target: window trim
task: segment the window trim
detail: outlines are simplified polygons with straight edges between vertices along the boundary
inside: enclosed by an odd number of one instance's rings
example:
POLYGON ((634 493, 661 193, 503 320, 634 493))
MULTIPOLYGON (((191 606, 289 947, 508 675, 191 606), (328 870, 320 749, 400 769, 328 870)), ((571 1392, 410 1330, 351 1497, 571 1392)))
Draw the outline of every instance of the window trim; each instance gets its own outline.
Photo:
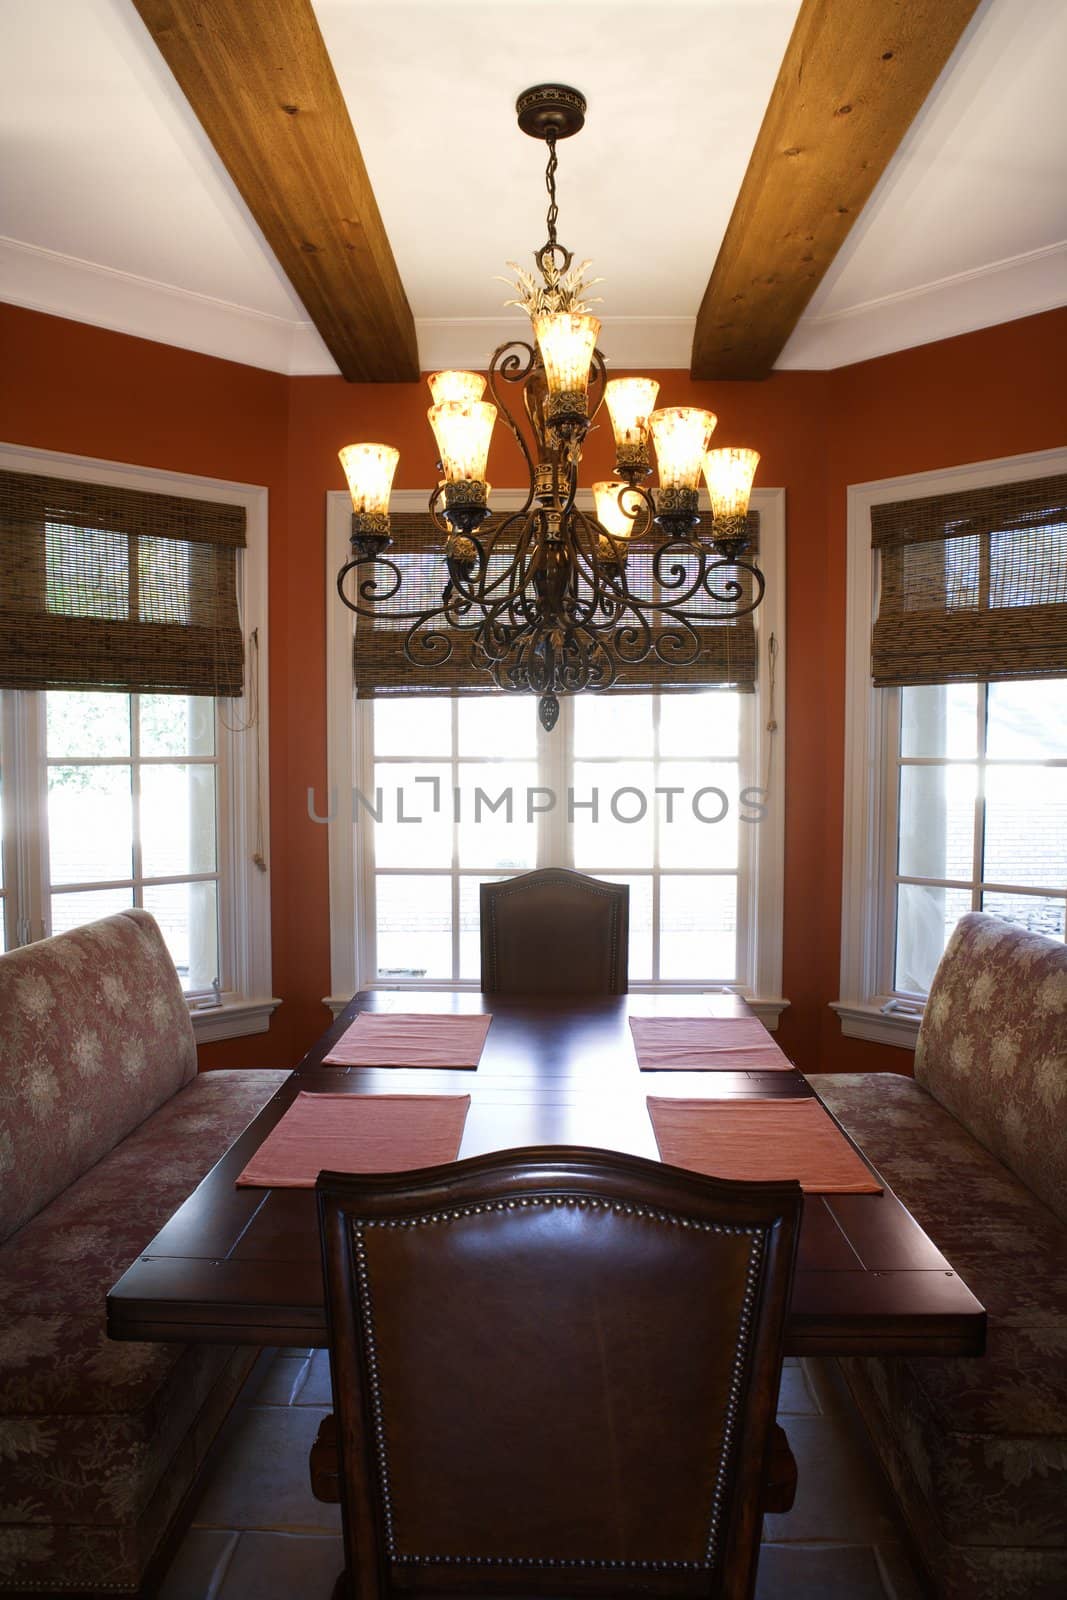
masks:
MULTIPOLYGON (((1 443, 0 466, 8 470, 79 479, 143 491, 202 498, 245 506, 247 543, 238 560, 239 603, 244 637, 257 631, 259 687, 257 721, 253 729, 230 729, 217 719, 219 767, 227 772, 219 803, 218 840, 220 860, 229 855, 228 866, 220 870, 220 947, 228 953, 234 987, 223 991, 222 1006, 192 1000, 190 1012, 198 1044, 266 1031, 279 999, 271 994, 270 870, 254 864, 258 821, 261 817, 263 840, 269 841, 268 570, 268 491, 264 487, 1 443)), ((14 769, 13 793, 4 803, 23 816, 34 809, 35 779, 26 769, 23 719, 16 715, 8 719, 8 770, 14 769)), ((24 906, 33 872, 40 878, 40 856, 30 831, 29 846, 16 850, 11 831, 4 829, 12 878, 4 880, 21 891, 24 906)), ((27 933, 42 937, 41 923, 27 933)))
POLYGON ((847 558, 845 755, 840 987, 838 1000, 830 1003, 845 1035, 914 1050, 923 1010, 923 1000, 905 1000, 886 991, 887 956, 895 927, 890 895, 894 867, 896 802, 895 785, 899 690, 875 689, 870 677, 871 632, 876 611, 878 568, 871 542, 871 510, 876 504, 968 490, 1067 471, 1067 446, 961 466, 850 485, 847 490, 847 558))
MULTIPOLYGON (((326 640, 327 784, 326 811, 312 789, 307 792, 307 807, 313 821, 328 822, 331 950, 331 993, 322 1001, 336 1015, 357 989, 359 972, 363 969, 358 908, 366 893, 369 867, 355 823, 352 794, 358 759, 367 757, 359 745, 369 737, 369 718, 354 716, 351 677, 353 615, 337 600, 336 573, 348 556, 352 502, 345 491, 328 491, 326 498, 326 640)), ((769 638, 776 640, 774 733, 765 728, 770 713, 758 686, 754 762, 757 773, 770 769, 767 819, 758 828, 756 870, 748 875, 749 903, 738 910, 750 923, 754 984, 733 984, 771 1030, 789 1002, 781 996, 784 877, 785 630, 785 489, 754 490, 751 507, 761 513, 760 561, 767 578, 766 598, 756 615, 760 684, 767 683, 769 638)), ((429 490, 394 492, 391 509, 398 514, 424 513, 429 490)), ((501 511, 519 510, 527 497, 519 490, 494 490, 494 506, 501 511)), ((439 980, 419 985, 428 990, 477 989, 476 983, 439 980)), ((702 984, 694 982, 657 986, 658 992, 701 992, 702 984)), ((590 493, 579 494, 579 502, 593 507, 590 493)), ((372 984, 376 988, 397 988, 391 984, 372 984)), ((641 983, 635 992, 652 987, 641 983)))

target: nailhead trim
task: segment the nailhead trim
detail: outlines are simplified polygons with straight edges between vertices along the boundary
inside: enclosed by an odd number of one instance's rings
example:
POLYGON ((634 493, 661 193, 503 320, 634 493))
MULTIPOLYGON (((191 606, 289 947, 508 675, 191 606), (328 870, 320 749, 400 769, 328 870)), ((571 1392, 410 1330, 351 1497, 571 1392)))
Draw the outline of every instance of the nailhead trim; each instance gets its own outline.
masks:
POLYGON ((717 1565, 719 1534, 728 1472, 736 1447, 737 1413, 752 1336, 752 1312, 758 1285, 766 1229, 759 1225, 726 1224, 695 1219, 640 1204, 607 1201, 583 1196, 536 1196, 443 1209, 409 1217, 381 1219, 350 1219, 357 1281, 365 1329, 374 1437, 384 1515, 387 1554, 392 1563, 418 1566, 457 1565, 645 1571, 706 1570, 717 1565), (425 1554, 402 1552, 397 1549, 390 1485, 385 1421, 382 1400, 365 1232, 372 1229, 404 1229, 445 1224, 479 1215, 545 1207, 605 1211, 696 1231, 727 1236, 750 1236, 749 1257, 723 1426, 721 1450, 709 1518, 708 1536, 703 1561, 672 1561, 425 1554))

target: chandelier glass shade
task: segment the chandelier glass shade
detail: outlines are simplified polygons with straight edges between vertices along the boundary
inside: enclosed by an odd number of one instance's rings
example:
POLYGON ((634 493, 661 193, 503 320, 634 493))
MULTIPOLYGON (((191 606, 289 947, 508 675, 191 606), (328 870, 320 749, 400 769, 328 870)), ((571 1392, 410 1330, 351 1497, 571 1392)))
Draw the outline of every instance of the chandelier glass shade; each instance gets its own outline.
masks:
POLYGON ((338 594, 358 616, 404 630, 404 655, 418 668, 446 667, 454 651, 463 649, 496 689, 537 694, 542 725, 555 726, 561 694, 610 689, 622 673, 654 655, 663 667, 690 667, 699 655, 709 605, 718 621, 743 617, 760 606, 765 582, 755 563, 743 559, 749 543, 747 506, 759 453, 745 449, 708 450, 718 418, 707 409, 673 406, 656 409, 660 384, 644 376, 608 380, 598 342, 601 325, 583 297, 590 284, 556 236, 556 144, 582 127, 586 103, 573 89, 543 84, 518 99, 519 127, 548 144, 548 240, 533 256, 541 280, 517 269, 519 303, 530 315, 533 339, 508 341, 493 353, 487 374, 449 370, 430 375, 430 423, 438 451, 441 480, 430 498, 429 513, 441 536, 441 590, 437 604, 405 605, 402 568, 390 555, 389 497, 399 452, 384 444, 356 444, 339 452, 353 503, 351 556, 337 576, 338 594), (527 492, 522 509, 491 521, 486 473, 491 438, 499 417, 509 430, 526 470, 527 492), (615 476, 593 485, 595 516, 576 504, 583 441, 602 404, 607 408, 615 443, 615 476), (628 582, 628 556, 639 542, 652 546, 651 562, 640 564, 644 582, 628 582), (700 529, 699 488, 703 472, 712 503, 711 529, 700 529), (660 487, 649 490, 650 445, 655 453, 660 487))

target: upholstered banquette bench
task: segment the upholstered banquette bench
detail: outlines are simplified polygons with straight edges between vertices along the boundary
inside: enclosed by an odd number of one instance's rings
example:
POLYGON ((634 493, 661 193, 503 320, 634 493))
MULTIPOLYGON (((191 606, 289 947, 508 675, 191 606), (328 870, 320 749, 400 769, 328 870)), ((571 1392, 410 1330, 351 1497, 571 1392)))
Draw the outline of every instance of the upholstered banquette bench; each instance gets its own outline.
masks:
POLYGON ((149 914, 133 910, 0 956, 0 1594, 136 1594, 179 1518, 192 1483, 257 1354, 244 1348, 110 1342, 105 1327, 106 1292, 289 1074, 263 1070, 197 1073, 195 1038, 178 978, 158 928, 149 914))
POLYGON ((933 1591, 947 1600, 1062 1600, 1067 1594, 1067 947, 978 913, 961 919, 935 976, 918 1037, 914 1079, 891 1073, 812 1077, 813 1086, 988 1309, 988 1354, 977 1360, 850 1358, 840 1364, 892 1483, 933 1591))

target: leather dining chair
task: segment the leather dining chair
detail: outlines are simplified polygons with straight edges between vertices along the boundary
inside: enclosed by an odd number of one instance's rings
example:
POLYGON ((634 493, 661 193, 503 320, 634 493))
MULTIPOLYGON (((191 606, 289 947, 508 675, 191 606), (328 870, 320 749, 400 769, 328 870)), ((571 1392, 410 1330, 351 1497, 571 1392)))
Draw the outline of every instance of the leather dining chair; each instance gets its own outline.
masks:
POLYGON ((346 1565, 334 1600, 440 1600, 441 1596, 661 1597, 665 1600, 749 1600, 754 1587, 763 1512, 791 1505, 795 1468, 775 1414, 801 1204, 797 1183, 734 1183, 604 1150, 561 1147, 511 1150, 414 1172, 385 1175, 320 1174, 318 1185, 335 1413, 324 1421, 311 1455, 312 1485, 319 1497, 342 1502, 346 1565))
POLYGON ((481 988, 483 992, 531 993, 616 994, 627 992, 629 886, 604 882, 570 870, 553 868, 534 871, 500 882, 480 885, 481 961, 481 988))

